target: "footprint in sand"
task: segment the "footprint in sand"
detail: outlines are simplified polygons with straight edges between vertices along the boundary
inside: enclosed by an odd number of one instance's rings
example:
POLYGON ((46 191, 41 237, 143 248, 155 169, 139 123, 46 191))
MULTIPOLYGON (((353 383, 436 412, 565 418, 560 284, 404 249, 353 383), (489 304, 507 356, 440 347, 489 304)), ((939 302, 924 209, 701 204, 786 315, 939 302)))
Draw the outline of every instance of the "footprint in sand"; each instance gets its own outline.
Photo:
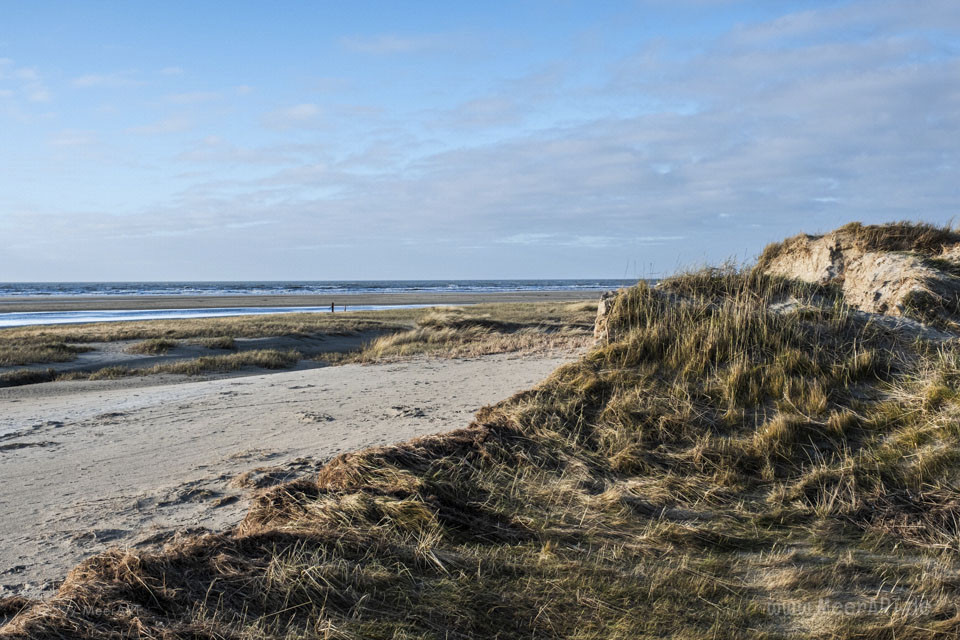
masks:
POLYGON ((309 422, 320 423, 333 421, 335 418, 328 414, 320 412, 314 412, 302 411, 297 414, 301 422, 309 422))
POLYGON ((391 407, 394 411, 394 417, 414 417, 412 418, 424 417, 427 415, 424 409, 417 407, 409 407, 400 405, 402 406, 395 406, 391 407))

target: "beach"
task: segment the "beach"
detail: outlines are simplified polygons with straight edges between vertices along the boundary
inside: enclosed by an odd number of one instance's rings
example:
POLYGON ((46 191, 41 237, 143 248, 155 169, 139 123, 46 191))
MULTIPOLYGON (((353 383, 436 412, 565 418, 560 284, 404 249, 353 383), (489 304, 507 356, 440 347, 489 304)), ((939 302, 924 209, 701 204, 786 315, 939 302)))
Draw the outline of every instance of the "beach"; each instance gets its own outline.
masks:
POLYGON ((534 385, 575 353, 507 354, 455 359, 416 358, 408 361, 368 365, 349 365, 197 381, 173 376, 63 382, 0 389, 0 478, 0 540, 0 595, 50 596, 72 567, 85 558, 112 547, 156 548, 178 531, 227 530, 241 522, 252 496, 264 488, 299 477, 311 476, 325 461, 342 452, 398 442, 420 435, 449 431, 469 423, 474 411, 534 385))
MULTIPOLYGON (((0 512, 0 596, 49 597, 73 566, 85 558, 111 548, 157 549, 177 532, 228 531, 240 523, 252 498, 269 487, 313 474, 337 454, 463 427, 477 410, 536 384, 562 363, 575 358, 591 342, 594 305, 575 292, 523 292, 523 304, 488 304, 484 295, 462 297, 478 304, 434 309, 401 306, 388 310, 268 315, 22 327, 0 330, 0 478, 0 512), (43 359, 49 345, 67 353, 43 359), (31 372, 50 376, 34 380, 31 372)), ((193 305, 211 298, 154 301, 193 305)))

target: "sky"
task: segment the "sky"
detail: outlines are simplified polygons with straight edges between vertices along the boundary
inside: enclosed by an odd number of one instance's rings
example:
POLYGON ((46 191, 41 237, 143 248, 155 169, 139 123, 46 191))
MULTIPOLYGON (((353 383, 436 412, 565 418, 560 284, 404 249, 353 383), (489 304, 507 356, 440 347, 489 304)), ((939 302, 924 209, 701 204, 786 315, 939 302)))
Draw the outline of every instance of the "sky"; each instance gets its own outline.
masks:
POLYGON ((651 277, 725 260, 750 261, 769 243, 800 232, 822 232, 856 219, 868 223, 906 219, 948 224, 960 211, 960 5, 956 0, 727 2, 722 0, 447 2, 61 2, 0 0, 0 281, 49 281, 651 277))

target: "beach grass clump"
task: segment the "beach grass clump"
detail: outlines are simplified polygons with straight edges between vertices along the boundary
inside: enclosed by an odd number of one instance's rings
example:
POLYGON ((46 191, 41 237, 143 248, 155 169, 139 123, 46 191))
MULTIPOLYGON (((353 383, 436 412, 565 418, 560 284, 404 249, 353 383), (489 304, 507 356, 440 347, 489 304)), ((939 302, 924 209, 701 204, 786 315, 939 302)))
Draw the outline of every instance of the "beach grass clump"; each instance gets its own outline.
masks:
POLYGON ((0 374, 0 387, 17 386, 47 382, 57 379, 57 372, 51 368, 45 369, 20 369, 0 374))
POLYGON ((469 357, 508 352, 527 352, 578 349, 588 346, 592 341, 593 320, 596 312, 596 303, 570 304, 482 305, 475 307, 442 308, 425 312, 411 329, 381 336, 369 343, 355 359, 364 362, 372 362, 418 355, 432 355, 446 357, 469 357))
POLYGON ((302 357, 300 353, 294 350, 285 351, 270 349, 243 351, 231 354, 210 356, 159 363, 150 367, 136 368, 121 365, 102 368, 89 374, 87 380, 117 379, 126 377, 165 374, 188 375, 192 376, 213 373, 227 373, 249 368, 258 368, 272 370, 287 369, 296 365, 302 357))
POLYGON ((177 347, 179 343, 175 340, 160 338, 154 338, 138 342, 126 348, 127 352, 132 354, 149 355, 163 355, 177 347))
MULTIPOLYGON (((960 352, 955 344, 908 337, 848 308, 834 290, 765 276, 756 271, 724 267, 623 290, 612 305, 608 337, 576 362, 562 366, 540 385, 481 411, 466 429, 338 456, 315 475, 259 492, 241 526, 229 533, 182 537, 158 552, 116 550, 87 559, 70 574, 56 596, 21 613, 1 632, 9 637, 374 638, 954 638, 960 636, 960 475, 960 352)), ((414 331, 492 330, 455 314, 429 319, 414 331)))
POLYGON ((192 341, 191 342, 212 350, 237 350, 237 345, 235 339, 231 336, 217 336, 213 337, 199 338, 192 341))
POLYGON ((79 353, 90 351, 90 347, 82 345, 69 344, 61 340, 53 339, 41 333, 34 340, 29 340, 12 337, 0 340, 0 366, 21 366, 31 364, 36 364, 74 361, 79 353))
POLYGON ((189 375, 196 375, 213 372, 229 372, 251 367, 274 370, 291 368, 297 364, 301 358, 301 354, 294 350, 261 349, 244 351, 226 355, 204 356, 193 359, 155 365, 146 370, 151 374, 158 373, 167 373, 189 375))

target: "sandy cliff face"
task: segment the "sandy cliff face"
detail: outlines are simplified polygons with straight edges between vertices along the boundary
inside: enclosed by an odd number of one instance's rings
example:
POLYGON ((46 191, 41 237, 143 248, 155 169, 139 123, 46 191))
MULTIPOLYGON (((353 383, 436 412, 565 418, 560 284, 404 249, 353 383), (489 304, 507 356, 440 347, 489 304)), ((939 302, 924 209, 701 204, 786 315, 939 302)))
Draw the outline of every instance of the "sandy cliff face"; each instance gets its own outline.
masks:
POLYGON ((865 251, 833 233, 822 236, 804 236, 793 239, 788 250, 773 258, 764 268, 765 273, 821 284, 836 284, 840 286, 848 303, 864 311, 897 315, 903 314, 912 295, 928 292, 941 274, 936 270, 926 266, 920 257, 906 253, 877 251, 865 251))
POLYGON ((819 284, 832 284, 840 287, 848 304, 864 311, 893 315, 904 315, 931 322, 951 324, 960 320, 960 236, 949 230, 919 225, 904 224, 865 226, 854 223, 821 236, 800 235, 769 247, 763 253, 757 267, 767 273, 819 284))

